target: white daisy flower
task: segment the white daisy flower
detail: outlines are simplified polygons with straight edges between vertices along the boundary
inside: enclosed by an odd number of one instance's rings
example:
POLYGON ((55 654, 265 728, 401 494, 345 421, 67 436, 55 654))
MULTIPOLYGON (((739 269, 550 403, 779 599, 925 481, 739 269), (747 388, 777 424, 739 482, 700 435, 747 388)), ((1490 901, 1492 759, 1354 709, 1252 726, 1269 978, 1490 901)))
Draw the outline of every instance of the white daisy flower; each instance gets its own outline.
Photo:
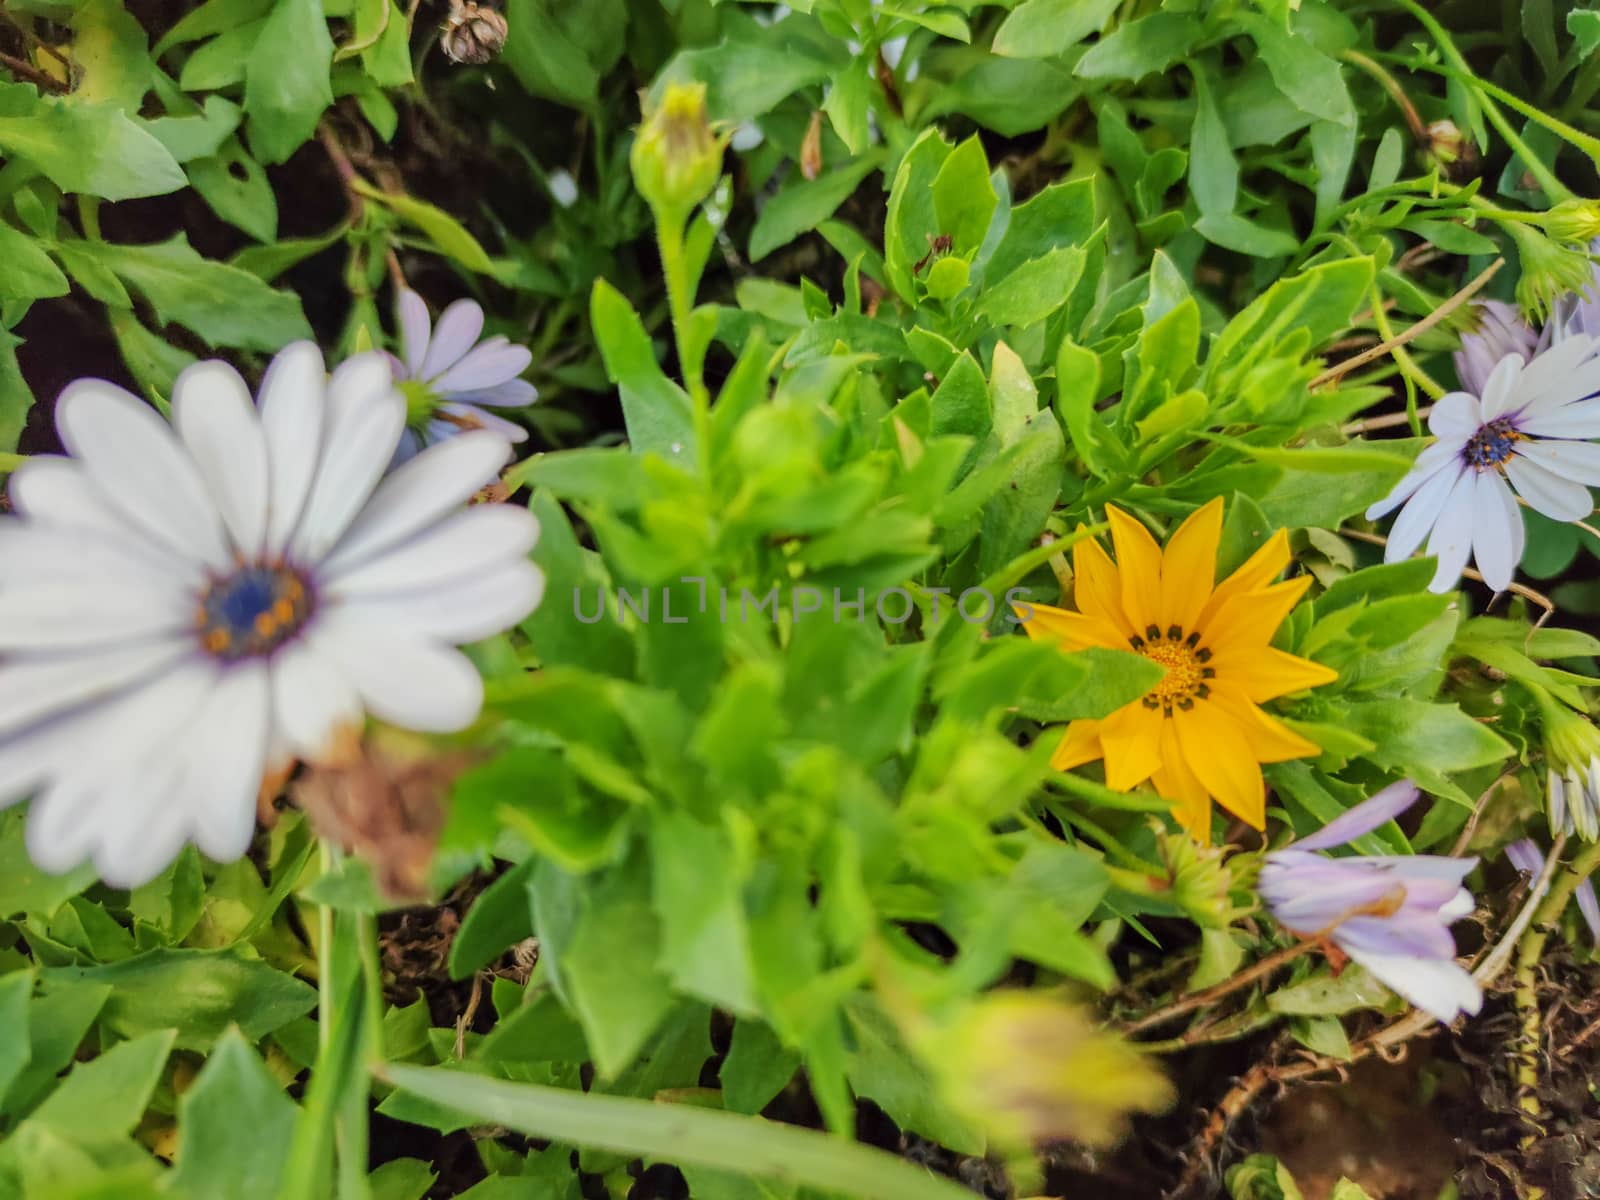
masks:
POLYGON ((1576 332, 1527 362, 1515 352, 1501 359, 1485 381, 1480 397, 1464 392, 1449 393, 1433 406, 1428 425, 1438 439, 1420 454, 1414 466, 1385 499, 1367 509, 1372 520, 1405 505, 1390 531, 1385 558, 1392 563, 1409 557, 1427 539, 1426 553, 1439 561, 1430 589, 1438 593, 1453 589, 1470 557, 1488 584, 1497 591, 1507 588, 1525 547, 1525 531, 1516 496, 1538 512, 1557 521, 1582 520, 1593 510, 1589 486, 1600 485, 1600 446, 1581 440, 1600 436, 1600 340, 1576 332))
POLYGON ((436 325, 432 324, 425 301, 414 291, 402 288, 397 297, 397 323, 401 344, 401 356, 390 356, 395 379, 407 402, 406 427, 396 454, 403 461, 425 445, 440 441, 465 430, 484 428, 496 430, 511 442, 522 442, 528 435, 525 428, 487 411, 485 407, 521 407, 533 402, 538 394, 533 384, 518 378, 532 361, 532 352, 500 335, 478 342, 484 323, 484 312, 478 303, 463 298, 446 307, 436 325))
POLYGON ((528 556, 539 529, 530 512, 506 504, 462 506, 510 457, 509 443, 494 431, 471 432, 423 453, 383 478, 404 425, 405 407, 382 353, 357 355, 328 377, 316 346, 298 342, 276 356, 262 383, 258 410, 241 376, 221 361, 194 364, 174 384, 172 426, 132 394, 101 380, 80 380, 61 393, 55 420, 70 457, 36 457, 13 474, 9 490, 17 515, 0 519, 0 806, 33 797, 24 836, 35 863, 55 873, 91 859, 107 883, 130 888, 153 878, 189 839, 214 860, 235 860, 251 843, 258 789, 264 777, 299 758, 324 759, 357 731, 365 713, 417 731, 455 731, 472 723, 482 706, 482 678, 454 645, 492 636, 536 607, 545 581, 528 556))

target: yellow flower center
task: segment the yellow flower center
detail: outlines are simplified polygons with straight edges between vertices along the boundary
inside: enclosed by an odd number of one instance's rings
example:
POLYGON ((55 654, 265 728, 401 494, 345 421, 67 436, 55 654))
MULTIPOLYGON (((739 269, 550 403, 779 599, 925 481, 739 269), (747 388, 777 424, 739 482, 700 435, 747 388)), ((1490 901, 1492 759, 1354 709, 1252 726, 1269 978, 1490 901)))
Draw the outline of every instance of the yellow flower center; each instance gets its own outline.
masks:
POLYGON ((1145 708, 1153 710, 1160 708, 1166 716, 1172 716, 1175 707, 1183 712, 1193 708, 1195 701, 1208 698, 1211 690, 1209 682, 1216 674, 1208 664, 1213 653, 1200 645, 1199 632, 1186 633, 1180 626, 1172 625, 1164 633, 1156 626, 1150 625, 1143 636, 1133 636, 1129 643, 1135 651, 1166 668, 1168 674, 1141 700, 1145 708))

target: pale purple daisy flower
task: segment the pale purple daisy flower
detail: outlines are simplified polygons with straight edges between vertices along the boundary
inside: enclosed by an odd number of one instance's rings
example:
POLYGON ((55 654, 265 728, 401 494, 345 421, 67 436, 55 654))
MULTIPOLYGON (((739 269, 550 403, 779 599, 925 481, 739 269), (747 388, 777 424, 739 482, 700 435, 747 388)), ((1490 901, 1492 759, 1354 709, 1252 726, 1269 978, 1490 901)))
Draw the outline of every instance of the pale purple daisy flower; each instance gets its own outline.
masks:
POLYGON ((1479 322, 1477 329, 1462 336, 1460 346, 1452 358, 1463 390, 1481 396, 1494 367, 1509 354, 1518 354, 1530 360, 1540 348, 1540 334, 1525 322, 1515 305, 1501 300, 1485 300, 1472 305, 1479 322))
POLYGON ((489 411, 491 407, 523 407, 538 398, 535 386, 519 377, 532 361, 532 352, 498 335, 479 342, 485 321, 481 305, 463 298, 447 306, 436 324, 431 323, 426 303, 416 292, 404 288, 398 294, 396 308, 402 354, 391 357, 395 379, 407 403, 406 427, 396 454, 403 461, 421 448, 467 430, 485 428, 494 430, 513 443, 525 440, 529 434, 520 426, 489 411))
MULTIPOLYGON (((1545 856, 1531 838, 1524 838, 1506 847, 1506 857, 1519 872, 1535 878, 1543 871, 1546 861, 1545 856)), ((1600 947, 1600 901, 1597 897, 1592 878, 1586 878, 1579 883, 1575 894, 1581 915, 1590 932, 1592 941, 1600 947)))
MULTIPOLYGON (((1600 338, 1600 263, 1591 266, 1591 282, 1586 292, 1575 292, 1563 297, 1556 305, 1550 321, 1546 326, 1542 341, 1544 345, 1557 343, 1573 336, 1600 338)), ((1590 243, 1589 253, 1600 256, 1600 237, 1590 243)))
POLYGON ((1463 391, 1449 393, 1434 405, 1428 424, 1438 440, 1421 453, 1412 469, 1385 498, 1366 510, 1372 520, 1405 505, 1390 532, 1385 558, 1389 563, 1407 558, 1426 540, 1426 553, 1439 561, 1429 590, 1442 593, 1454 587, 1470 557, 1495 591, 1506 589, 1525 546, 1525 531, 1516 496, 1546 517, 1565 522, 1585 519, 1594 508, 1588 486, 1600 484, 1600 447, 1584 440, 1600 435, 1600 340, 1576 333, 1529 360, 1510 353, 1492 369, 1479 397, 1463 391))
POLYGON ((156 876, 189 840, 219 862, 237 859, 251 844, 260 783, 296 759, 324 760, 359 731, 365 713, 413 730, 447 732, 469 726, 482 706, 483 680, 455 645, 487 638, 525 617, 541 599, 544 577, 528 556, 539 529, 530 512, 508 504, 463 506, 510 458, 510 445, 495 431, 475 431, 423 452, 385 478, 407 411, 382 353, 357 354, 328 377, 318 347, 302 341, 275 356, 255 402, 234 368, 213 360, 186 368, 173 387, 171 425, 129 392, 103 380, 80 380, 64 390, 55 408, 58 431, 71 457, 41 456, 21 465, 9 482, 15 514, 0 525, 0 806, 32 797, 24 841, 37 866, 58 873, 91 859, 107 883, 132 888, 156 876))
POLYGON ((1318 834, 1266 855, 1257 889, 1280 925, 1304 937, 1326 936, 1330 942, 1415 1007, 1446 1023, 1462 1012, 1478 1013, 1483 998, 1471 974, 1455 962, 1455 948, 1448 924, 1472 913, 1474 900, 1461 883, 1478 860, 1421 855, 1327 858, 1315 852, 1335 848, 1373 830, 1403 812, 1417 797, 1417 789, 1407 780, 1384 789, 1325 826, 1318 834))

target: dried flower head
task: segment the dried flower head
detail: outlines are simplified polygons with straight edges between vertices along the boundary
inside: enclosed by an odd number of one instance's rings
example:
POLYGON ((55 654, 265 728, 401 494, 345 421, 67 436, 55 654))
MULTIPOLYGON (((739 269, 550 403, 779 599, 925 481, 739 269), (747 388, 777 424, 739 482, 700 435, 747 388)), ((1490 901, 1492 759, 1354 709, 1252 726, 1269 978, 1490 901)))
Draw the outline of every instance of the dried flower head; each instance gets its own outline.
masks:
POLYGON ((454 5, 441 28, 441 47, 448 58, 457 63, 469 65, 479 65, 489 62, 501 52, 507 39, 509 30, 505 17, 495 9, 466 0, 454 5))

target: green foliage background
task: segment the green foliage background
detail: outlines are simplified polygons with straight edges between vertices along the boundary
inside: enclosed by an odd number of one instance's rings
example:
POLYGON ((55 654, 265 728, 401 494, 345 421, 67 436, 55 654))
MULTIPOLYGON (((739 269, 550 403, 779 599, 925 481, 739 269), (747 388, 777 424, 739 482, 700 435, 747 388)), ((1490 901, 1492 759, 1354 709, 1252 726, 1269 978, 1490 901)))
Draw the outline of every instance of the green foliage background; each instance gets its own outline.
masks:
MULTIPOLYGON (((253 860, 217 867, 188 852, 160 880, 129 895, 31 869, 14 812, 0 821, 0 1198, 372 1196, 458 1195, 426 1156, 334 1157, 333 1118, 349 1133, 372 1098, 381 1117, 471 1137, 481 1169, 469 1197, 629 1195, 631 1155, 603 1145, 533 1147, 427 1089, 367 1080, 360 1054, 503 1080, 757 1113, 783 1096, 844 1138, 868 1099, 899 1127, 966 1156, 985 1152, 992 1117, 962 1104, 978 1062, 949 1062, 935 1048, 999 982, 1094 1001, 1179 917, 1198 922, 1189 986, 1222 980, 1276 935, 1217 909, 1248 904, 1249 854, 1204 898, 1178 889, 1153 798, 1050 771, 1044 724, 1107 714, 1150 688, 1156 668, 1127 652, 1064 654, 951 613, 966 589, 1058 599, 1053 559, 1114 500, 1163 526, 1216 495, 1228 499, 1221 575, 1282 526, 1319 584, 1277 643, 1340 670, 1339 682, 1279 708, 1324 754, 1268 769, 1279 820, 1303 834, 1401 774, 1435 797, 1419 829, 1371 834, 1372 852, 1447 849, 1496 778, 1511 779, 1494 837, 1532 817, 1542 775, 1536 713, 1519 678, 1582 701, 1596 640, 1425 592, 1432 563, 1375 566, 1371 547, 1339 535, 1410 466, 1432 380, 1449 384, 1454 319, 1335 387, 1311 386, 1325 365, 1428 314, 1497 256, 1510 258, 1492 293, 1530 276, 1504 217, 1595 191, 1600 15, 1562 3, 1023 0, 1019 3, 816 0, 787 7, 701 0, 508 0, 505 50, 489 68, 452 66, 433 44, 440 12, 384 0, 9 0, 0 40, 13 65, 0 106, 0 450, 45 451, 52 391, 93 364, 163 404, 178 370, 218 353, 255 372, 284 342, 313 335, 336 354, 383 341, 395 271, 439 303, 476 295, 495 330, 534 347, 536 453, 511 474, 539 518, 548 598, 520 630, 475 650, 491 686, 479 764, 459 780, 434 871, 439 893, 470 877, 475 894, 434 981, 480 979, 483 1018, 463 1033, 421 999, 384 998, 371 938, 385 908, 357 860, 319 860, 305 823, 287 813, 253 860), (640 102, 698 80, 737 148, 665 274, 627 162, 640 102), (717 603, 777 591, 782 617, 722 620, 717 603), (1382 439, 1351 439, 1348 423, 1377 411, 1411 415, 1382 439), (682 622, 622 614, 618 589, 669 605, 682 622), (541 956, 530 980, 507 970, 507 950, 533 935, 541 956), (872 601, 897 586, 914 598, 908 620, 882 620, 872 601)), ((1355 970, 1337 988, 1306 959, 1262 1011, 1320 1053, 1348 1052, 1341 1014, 1395 1003, 1355 970)), ((796 1182, 682 1164, 687 1185, 703 1200, 820 1195, 796 1182)), ((1532 518, 1528 574, 1560 578, 1585 550, 1576 530, 1532 518)), ((1555 591, 1569 612, 1600 609, 1594 583, 1575 576, 1555 591)))

